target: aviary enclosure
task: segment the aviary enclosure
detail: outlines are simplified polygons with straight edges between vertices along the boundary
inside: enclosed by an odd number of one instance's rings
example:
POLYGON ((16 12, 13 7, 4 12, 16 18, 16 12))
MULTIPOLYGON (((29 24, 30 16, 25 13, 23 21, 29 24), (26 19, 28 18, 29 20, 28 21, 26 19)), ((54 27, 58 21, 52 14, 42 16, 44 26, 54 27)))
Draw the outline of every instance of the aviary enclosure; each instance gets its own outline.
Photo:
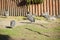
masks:
MULTIPOLYGON (((28 6, 28 7, 27 9, 27 6, 26 5, 22 6, 17 6, 19 5, 17 4, 22 5, 18 3, 21 3, 22 0, 0 0, 0 13, 2 10, 2 12, 7 9, 9 12, 9 16, 26 16, 27 10, 28 9, 28 11, 29 11, 33 14, 37 14, 35 15, 40 16, 42 14, 40 13, 49 12, 50 15, 56 15, 56 16, 60 14, 60 10, 59 12, 60 8, 60 0, 44 0, 44 2, 40 4, 32 4, 28 6)), ((23 2, 22 4, 24 4, 23 2)), ((3 15, 4 15, 4 14, 3 13, 3 15)))

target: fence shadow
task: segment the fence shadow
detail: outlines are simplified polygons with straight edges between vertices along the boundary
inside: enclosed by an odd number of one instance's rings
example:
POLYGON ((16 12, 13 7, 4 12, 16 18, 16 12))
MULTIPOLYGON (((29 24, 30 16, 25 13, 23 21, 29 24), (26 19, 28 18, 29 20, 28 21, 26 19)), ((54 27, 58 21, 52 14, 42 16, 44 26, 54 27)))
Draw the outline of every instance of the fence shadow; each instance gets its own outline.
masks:
POLYGON ((44 24, 37 23, 25 22, 21 22, 19 23, 29 24, 33 24, 38 25, 46 29, 48 28, 43 25, 44 24))
POLYGON ((0 18, 7 18, 5 16, 1 16, 0 18))
POLYGON ((24 28, 26 29, 33 32, 40 34, 38 35, 43 35, 47 37, 49 37, 51 36, 38 32, 28 28, 24 28))
POLYGON ((19 23, 28 24, 33 24, 30 22, 21 22, 19 23))
POLYGON ((35 25, 40 25, 42 27, 47 29, 47 27, 42 24, 38 23, 35 23, 35 25))
POLYGON ((0 40, 12 40, 10 36, 6 35, 4 35, 0 34, 0 40))

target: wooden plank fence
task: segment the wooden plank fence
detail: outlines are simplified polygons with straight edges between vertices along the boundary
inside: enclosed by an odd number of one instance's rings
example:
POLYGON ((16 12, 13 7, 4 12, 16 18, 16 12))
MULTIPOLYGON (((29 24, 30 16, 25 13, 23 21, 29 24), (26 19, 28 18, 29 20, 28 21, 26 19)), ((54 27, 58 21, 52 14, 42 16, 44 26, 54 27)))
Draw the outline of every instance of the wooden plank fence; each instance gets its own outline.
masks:
POLYGON ((18 0, 18 1, 16 0, 13 1, 12 0, 0 0, 0 12, 5 10, 8 9, 9 12, 9 16, 26 16, 27 10, 28 9, 28 11, 30 11, 32 14, 36 14, 37 16, 40 16, 42 13, 44 13, 44 12, 49 12, 50 15, 54 15, 55 16, 55 15, 57 16, 58 15, 60 14, 60 0, 44 0, 44 2, 42 4, 33 4, 28 6, 28 8, 27 7, 26 5, 25 6, 21 6, 19 8, 16 3, 18 3, 21 2, 21 0, 18 0), (17 2, 16 1, 17 1, 17 2))

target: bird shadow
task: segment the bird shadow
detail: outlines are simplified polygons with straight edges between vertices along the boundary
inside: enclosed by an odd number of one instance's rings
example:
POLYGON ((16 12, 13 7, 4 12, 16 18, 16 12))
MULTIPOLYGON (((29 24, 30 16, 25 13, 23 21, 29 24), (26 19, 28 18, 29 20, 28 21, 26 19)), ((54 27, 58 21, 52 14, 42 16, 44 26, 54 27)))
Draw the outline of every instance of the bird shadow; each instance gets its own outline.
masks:
POLYGON ((10 36, 6 35, 4 35, 0 34, 0 40, 12 40, 12 38, 10 36))
POLYGON ((38 35, 43 35, 47 37, 49 37, 51 36, 38 32, 28 28, 24 28, 26 29, 33 32, 40 34, 38 35))
POLYGON ((13 28, 10 26, 6 26, 6 28, 13 28))

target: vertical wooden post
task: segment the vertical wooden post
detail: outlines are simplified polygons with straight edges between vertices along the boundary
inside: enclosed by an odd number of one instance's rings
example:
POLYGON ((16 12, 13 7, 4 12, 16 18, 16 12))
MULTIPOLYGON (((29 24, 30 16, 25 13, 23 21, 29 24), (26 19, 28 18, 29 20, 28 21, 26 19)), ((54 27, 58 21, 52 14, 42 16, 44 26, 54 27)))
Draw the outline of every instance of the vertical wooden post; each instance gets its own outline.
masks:
POLYGON ((57 17, 58 13, 58 0, 55 0, 55 14, 57 17))
POLYGON ((58 0, 58 15, 60 15, 60 0, 58 0))
POLYGON ((49 0, 46 0, 46 11, 49 12, 49 0))
POLYGON ((46 10, 46 0, 44 0, 43 7, 43 11, 45 14, 46 10))

